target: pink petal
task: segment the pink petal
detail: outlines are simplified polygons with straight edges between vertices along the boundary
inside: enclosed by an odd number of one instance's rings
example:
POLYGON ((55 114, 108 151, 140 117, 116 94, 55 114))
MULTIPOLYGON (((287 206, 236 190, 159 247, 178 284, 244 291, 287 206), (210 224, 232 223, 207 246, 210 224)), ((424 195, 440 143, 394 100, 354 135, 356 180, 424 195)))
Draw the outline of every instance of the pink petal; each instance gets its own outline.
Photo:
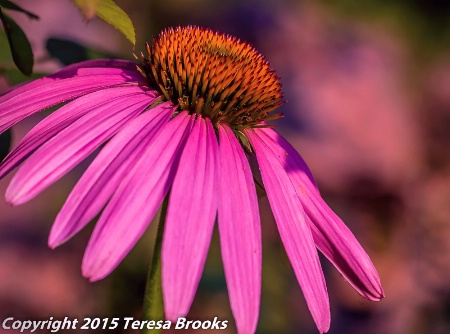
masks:
POLYGON ((138 87, 134 87, 134 93, 132 87, 116 88, 118 97, 103 104, 93 106, 92 110, 72 124, 39 148, 22 166, 13 178, 6 192, 6 200, 14 205, 23 203, 34 197, 85 158, 126 124, 144 110, 154 99, 138 87))
POLYGON ((109 274, 121 261, 131 249, 142 235, 161 204, 171 185, 178 165, 179 157, 190 129, 191 117, 185 111, 174 118, 160 131, 160 135, 148 146, 141 158, 135 160, 135 166, 128 173, 107 205, 96 226, 90 240, 85 253, 82 266, 83 275, 93 281, 103 278, 109 274))
POLYGON ((301 195, 290 179, 285 169, 266 142, 260 136, 260 131, 252 130, 246 130, 245 132, 253 147, 257 158, 266 192, 285 248, 314 320, 321 334, 329 330, 330 322, 330 312, 328 295, 323 274, 310 228, 305 218, 305 214, 300 201, 301 195))
MULTIPOLYGON (((75 101, 71 102, 52 113, 37 125, 23 138, 19 144, 4 160, 0 166, 0 178, 6 175, 19 164, 31 155, 34 151, 68 126, 97 106, 116 99, 126 94, 127 96, 136 94, 136 87, 131 86, 128 88, 119 88, 121 89, 112 88, 92 93, 79 98, 75 101)), ((156 97, 152 92, 148 92, 149 96, 156 97)))
POLYGON ((356 290, 362 295, 373 301, 380 300, 384 295, 379 276, 371 260, 360 244, 349 229, 342 221, 329 207, 321 197, 315 186, 311 181, 309 169, 296 150, 282 137, 272 129, 259 129, 258 134, 267 144, 287 171, 298 193, 302 193, 300 200, 312 222, 311 227, 315 243, 324 255, 329 259, 356 290))
POLYGON ((79 68, 75 76, 67 78, 60 78, 58 74, 40 79, 19 87, 0 97, 0 109, 2 113, 0 124, 0 133, 4 131, 25 118, 37 112, 58 104, 89 93, 109 87, 124 85, 135 85, 146 82, 137 70, 126 70, 119 68, 79 68))
POLYGON ((240 144, 230 127, 223 123, 219 128, 220 144, 220 163, 219 208, 218 212, 220 237, 222 256, 231 306, 239 333, 255 333, 257 324, 260 302, 262 266, 261 236, 260 219, 256 191, 251 170, 248 161, 240 144))
POLYGON ((170 102, 165 102, 139 116, 128 124, 115 136, 108 142, 88 168, 72 191, 57 217, 50 233, 49 242, 50 247, 55 247, 73 236, 98 214, 108 200, 139 157, 144 155, 144 151, 167 122, 175 110, 170 102))
MULTIPOLYGON (((77 75, 78 69, 94 68, 98 68, 103 72, 104 68, 117 69, 121 69, 131 71, 135 71, 137 67, 137 63, 125 60, 105 59, 96 59, 82 62, 67 66, 53 74, 26 83, 20 84, 12 88, 0 96, 0 104, 10 98, 9 93, 14 92, 14 94, 20 94, 32 89, 54 81, 57 79, 66 79, 77 75)), ((138 78, 137 73, 135 78, 138 78)))
POLYGON ((177 172, 172 186, 164 232, 162 251, 162 273, 165 315, 167 319, 175 321, 179 317, 184 317, 188 312, 194 298, 203 269, 209 247, 217 209, 218 144, 214 129, 209 119, 203 119, 199 115, 188 139, 182 154, 177 172))

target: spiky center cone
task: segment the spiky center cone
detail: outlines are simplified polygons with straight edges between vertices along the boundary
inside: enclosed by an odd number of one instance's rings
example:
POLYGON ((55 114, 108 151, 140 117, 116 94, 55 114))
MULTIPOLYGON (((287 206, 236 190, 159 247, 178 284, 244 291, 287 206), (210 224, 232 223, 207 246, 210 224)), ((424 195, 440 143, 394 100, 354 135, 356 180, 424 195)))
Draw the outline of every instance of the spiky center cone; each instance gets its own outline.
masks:
POLYGON ((282 98, 281 85, 274 71, 270 69, 269 64, 261 54, 248 44, 228 35, 220 34, 207 29, 189 26, 165 29, 158 37, 154 38, 151 46, 147 44, 147 56, 142 54, 142 71, 151 86, 161 92, 165 98, 178 105, 180 110, 187 110, 192 113, 201 114, 211 119, 214 124, 225 122, 235 130, 265 126, 260 123, 279 118, 282 114, 269 114, 283 103, 282 98))

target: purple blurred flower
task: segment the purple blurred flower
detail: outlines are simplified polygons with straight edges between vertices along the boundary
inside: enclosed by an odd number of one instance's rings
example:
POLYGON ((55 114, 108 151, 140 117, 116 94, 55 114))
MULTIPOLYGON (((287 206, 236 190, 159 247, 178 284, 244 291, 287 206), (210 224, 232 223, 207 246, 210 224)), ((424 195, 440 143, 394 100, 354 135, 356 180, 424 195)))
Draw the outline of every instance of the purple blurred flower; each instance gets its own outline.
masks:
POLYGON ((194 27, 163 31, 154 41, 141 65, 123 60, 94 60, 67 67, 57 73, 21 86, 0 97, 0 133, 30 115, 55 105, 66 103, 30 131, 0 165, 0 178, 24 161, 7 189, 6 200, 13 205, 24 203, 37 195, 101 146, 105 145, 78 182, 59 213, 50 233, 49 244, 52 248, 66 241, 79 231, 103 209, 89 242, 82 264, 83 275, 94 281, 105 277, 116 267, 140 238, 170 190, 162 249, 163 290, 166 318, 173 319, 187 314, 197 289, 209 246, 216 214, 218 218, 222 255, 232 310, 240 333, 255 333, 259 309, 261 282, 261 237, 259 212, 254 179, 247 157, 256 156, 262 179, 284 246, 315 322, 322 333, 329 329, 330 313, 327 290, 316 247, 333 263, 359 293, 371 300, 381 300, 383 293, 377 272, 368 256, 351 232, 324 202, 304 161, 291 145, 267 125, 266 121, 280 117, 269 113, 280 105, 281 94, 279 81, 262 56, 249 46, 231 37, 194 27))

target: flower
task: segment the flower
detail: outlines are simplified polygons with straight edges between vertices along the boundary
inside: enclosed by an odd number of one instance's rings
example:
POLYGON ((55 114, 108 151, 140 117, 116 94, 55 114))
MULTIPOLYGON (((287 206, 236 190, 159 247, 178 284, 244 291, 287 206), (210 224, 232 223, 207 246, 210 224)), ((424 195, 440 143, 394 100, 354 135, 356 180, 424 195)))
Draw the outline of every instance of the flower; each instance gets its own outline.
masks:
POLYGON ((68 240, 102 211, 88 244, 82 263, 83 275, 94 281, 105 277, 118 265, 142 235, 167 194, 169 199, 162 246, 162 278, 165 314, 169 320, 186 315, 194 297, 205 261, 217 214, 223 263, 233 313, 239 333, 255 333, 259 310, 262 255, 260 221, 254 176, 261 177, 283 243, 314 320, 320 332, 326 332, 331 324, 327 290, 316 247, 330 260, 359 293, 371 300, 381 300, 383 293, 377 272, 368 256, 351 232, 322 199, 308 167, 294 148, 266 123, 282 116, 272 113, 282 102, 281 84, 264 57, 249 45, 235 38, 205 29, 192 26, 166 30, 153 40, 140 64, 122 60, 93 60, 66 67, 57 73, 21 86, 0 97, 0 132, 4 131, 30 115, 55 105, 64 104, 33 128, 0 165, 0 178, 24 161, 7 189, 6 200, 15 206, 30 200, 102 145, 104 146, 76 185, 56 218, 49 237, 49 245, 53 248, 68 240), (252 172, 248 159, 256 159, 259 169, 252 172))

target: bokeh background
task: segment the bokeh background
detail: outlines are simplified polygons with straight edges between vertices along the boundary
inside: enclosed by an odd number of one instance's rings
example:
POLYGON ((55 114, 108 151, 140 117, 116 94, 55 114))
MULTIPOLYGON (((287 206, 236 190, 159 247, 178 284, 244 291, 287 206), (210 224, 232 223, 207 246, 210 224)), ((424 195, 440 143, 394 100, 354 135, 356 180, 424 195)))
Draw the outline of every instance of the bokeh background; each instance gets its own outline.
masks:
MULTIPOLYGON (((135 48, 113 28, 98 20, 85 23, 71 2, 63 0, 15 1, 40 16, 41 21, 31 21, 22 15, 12 15, 30 38, 35 54, 35 73, 49 73, 61 67, 63 63, 82 59, 86 54, 67 42, 75 42, 89 49, 90 56, 102 54, 127 59, 144 50, 144 44, 165 27, 190 24, 200 25, 237 36, 249 42, 265 55, 282 80, 286 103, 282 108, 285 118, 277 123, 277 128, 299 151, 312 169, 324 198, 348 225, 369 253, 379 271, 386 295, 382 302, 372 303, 360 297, 330 263, 322 258, 330 296, 332 313, 331 334, 450 334, 450 2, 445 0, 338 1, 288 0, 151 0, 117 1, 135 23, 138 41, 135 48)), ((153 247, 154 225, 113 274, 100 282, 88 283, 81 275, 81 259, 93 224, 57 250, 47 249, 47 238, 52 222, 71 189, 90 161, 86 161, 34 200, 19 207, 10 207, 0 200, 0 319, 10 316, 23 319, 103 317, 140 317, 145 281, 153 247)), ((260 205, 263 216, 263 289, 258 333, 317 333, 280 241, 267 200, 262 197, 260 205)), ((215 316, 230 322, 226 334, 235 332, 227 295, 216 231, 202 280, 189 319, 211 319, 215 316)), ((4 43, 0 51, 0 93, 21 78, 4 75, 13 66, 4 43)), ((36 115, 13 128, 13 146, 44 115, 36 115)), ((0 180, 2 197, 11 177, 0 180)))

